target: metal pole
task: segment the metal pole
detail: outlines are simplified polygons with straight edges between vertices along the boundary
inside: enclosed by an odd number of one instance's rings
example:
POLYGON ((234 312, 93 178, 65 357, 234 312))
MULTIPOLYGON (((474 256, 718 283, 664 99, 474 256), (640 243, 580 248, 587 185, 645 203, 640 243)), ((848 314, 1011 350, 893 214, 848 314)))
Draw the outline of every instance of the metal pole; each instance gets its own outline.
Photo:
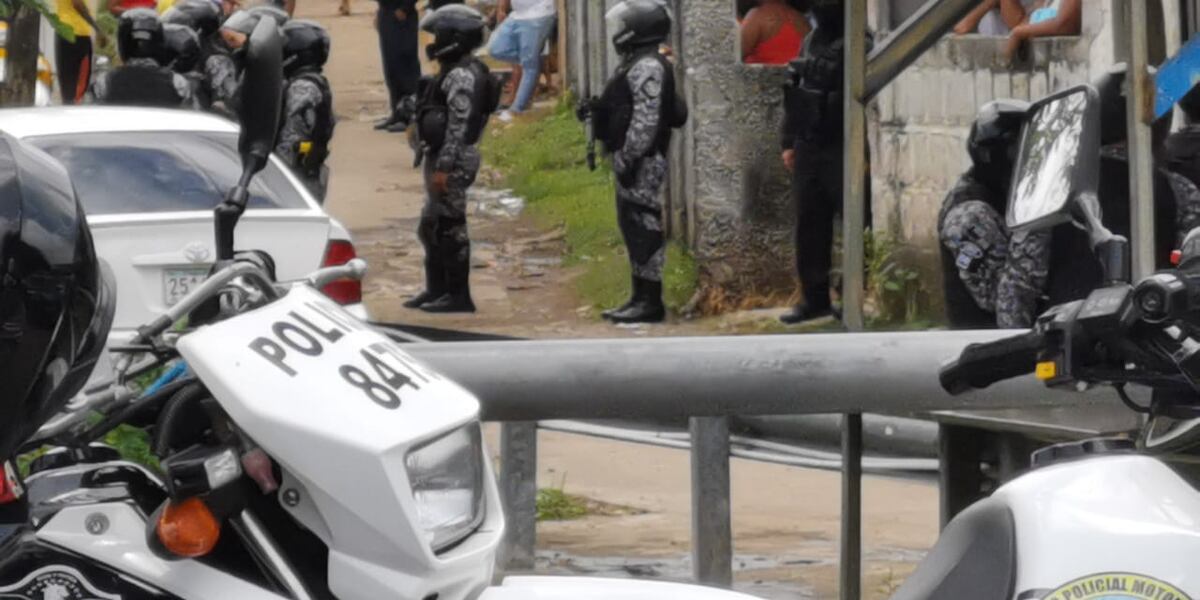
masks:
POLYGON ((864 229, 866 194, 867 160, 865 108, 863 103, 866 65, 866 0, 847 0, 846 5, 844 79, 845 91, 844 154, 843 259, 842 286, 843 318, 847 328, 853 331, 861 331, 864 326, 863 308, 864 282, 864 229))
POLYGON ((534 568, 536 536, 537 458, 537 422, 512 422, 501 425, 501 452, 500 485, 506 524, 504 544, 501 550, 500 566, 503 571, 528 571, 534 568))
POLYGON ((944 360, 956 357, 968 343, 987 342, 1022 332, 995 330, 754 336, 467 342, 405 345, 405 352, 478 396, 484 421, 525 421, 543 419, 663 418, 699 416, 846 413, 912 413, 925 411, 1063 406, 1115 401, 1113 390, 1101 387, 1087 393, 1048 389, 1031 375, 958 396, 950 396, 940 386, 937 373, 944 360))
MULTIPOLYGON (((866 0, 847 0, 845 11, 845 45, 844 76, 845 120, 844 127, 845 149, 843 188, 846 194, 843 209, 843 282, 842 287, 843 317, 846 327, 852 331, 861 331, 864 327, 863 303, 864 289, 864 235, 867 194, 866 179, 869 175, 865 106, 867 8, 866 0)), ((840 596, 842 600, 859 600, 861 593, 861 566, 862 414, 846 414, 843 420, 842 443, 843 462, 842 483, 842 518, 840 572, 840 596)))
POLYGON ((693 571, 696 582, 706 585, 728 588, 732 586, 732 556, 733 552, 730 497, 730 442, 728 417, 702 417, 689 419, 692 442, 691 454, 693 571))
POLYGON ((983 438, 989 434, 980 430, 961 426, 942 424, 939 429, 939 480, 940 502, 940 522, 942 529, 960 512, 980 498, 983 479, 981 470, 983 438))
POLYGON ((1121 2, 1126 7, 1129 27, 1127 38, 1130 43, 1127 80, 1128 90, 1127 114, 1130 187, 1133 277, 1137 280, 1152 274, 1155 269, 1155 208, 1153 194, 1153 170, 1151 120, 1153 112, 1153 94, 1148 69, 1148 23, 1146 1, 1121 2))
MULTIPOLYGON (((978 5, 978 0, 927 0, 924 4, 872 50, 866 68, 864 101, 869 101, 906 68, 932 46, 973 8, 978 5)), ((880 9, 884 10, 890 3, 880 2, 880 9)), ((880 18, 887 19, 887 15, 882 13, 880 18)), ((884 22, 885 29, 891 23, 884 22)))
POLYGON ((840 600, 858 600, 861 596, 862 546, 862 414, 848 414, 843 417, 843 427, 842 450, 843 456, 840 579, 840 600))

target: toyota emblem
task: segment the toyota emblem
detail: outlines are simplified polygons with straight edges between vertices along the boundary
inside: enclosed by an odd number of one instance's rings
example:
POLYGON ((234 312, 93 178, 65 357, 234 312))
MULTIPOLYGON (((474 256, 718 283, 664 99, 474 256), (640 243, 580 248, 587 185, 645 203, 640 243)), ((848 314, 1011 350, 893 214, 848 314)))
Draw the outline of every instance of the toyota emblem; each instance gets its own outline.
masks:
POLYGON ((192 263, 202 263, 208 261, 211 252, 205 244, 199 242, 195 242, 186 246, 183 251, 184 256, 192 263))

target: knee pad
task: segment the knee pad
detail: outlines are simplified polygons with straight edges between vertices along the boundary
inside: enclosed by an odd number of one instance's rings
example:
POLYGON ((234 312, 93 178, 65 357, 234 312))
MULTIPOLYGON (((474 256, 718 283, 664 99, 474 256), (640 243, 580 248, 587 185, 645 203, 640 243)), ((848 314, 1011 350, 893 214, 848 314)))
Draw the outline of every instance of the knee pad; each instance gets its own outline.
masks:
POLYGON ((994 208, 982 201, 973 200, 964 202, 947 211, 939 227, 939 236, 944 247, 954 254, 957 268, 961 271, 975 272, 989 267, 989 263, 1001 264, 1008 254, 1008 233, 1001 216, 994 208))

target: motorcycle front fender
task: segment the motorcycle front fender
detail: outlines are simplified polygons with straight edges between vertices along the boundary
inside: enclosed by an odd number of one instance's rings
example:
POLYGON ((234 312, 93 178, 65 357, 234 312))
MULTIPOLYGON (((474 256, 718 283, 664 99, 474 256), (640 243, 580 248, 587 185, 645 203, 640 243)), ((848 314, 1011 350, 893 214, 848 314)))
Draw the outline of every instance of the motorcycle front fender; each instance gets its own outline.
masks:
POLYGON ((478 600, 660 600, 667 598, 674 600, 762 600, 756 597, 719 589, 692 585, 632 580, 577 577, 512 577, 504 579, 501 586, 488 588, 478 600))

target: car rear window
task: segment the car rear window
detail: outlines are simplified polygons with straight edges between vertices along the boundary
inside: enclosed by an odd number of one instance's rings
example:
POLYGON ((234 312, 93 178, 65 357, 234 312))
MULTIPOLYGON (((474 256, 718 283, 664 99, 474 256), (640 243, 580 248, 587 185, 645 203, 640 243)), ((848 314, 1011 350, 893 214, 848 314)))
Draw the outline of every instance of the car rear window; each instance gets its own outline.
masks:
MULTIPOLYGON (((235 185, 241 173, 236 134, 200 132, 105 132, 45 136, 27 140, 61 162, 70 173, 84 208, 90 214, 118 214, 184 211, 210 211, 223 200, 226 191, 235 185)), ((248 208, 309 208, 308 204, 274 163, 269 163, 252 184, 248 208)))

